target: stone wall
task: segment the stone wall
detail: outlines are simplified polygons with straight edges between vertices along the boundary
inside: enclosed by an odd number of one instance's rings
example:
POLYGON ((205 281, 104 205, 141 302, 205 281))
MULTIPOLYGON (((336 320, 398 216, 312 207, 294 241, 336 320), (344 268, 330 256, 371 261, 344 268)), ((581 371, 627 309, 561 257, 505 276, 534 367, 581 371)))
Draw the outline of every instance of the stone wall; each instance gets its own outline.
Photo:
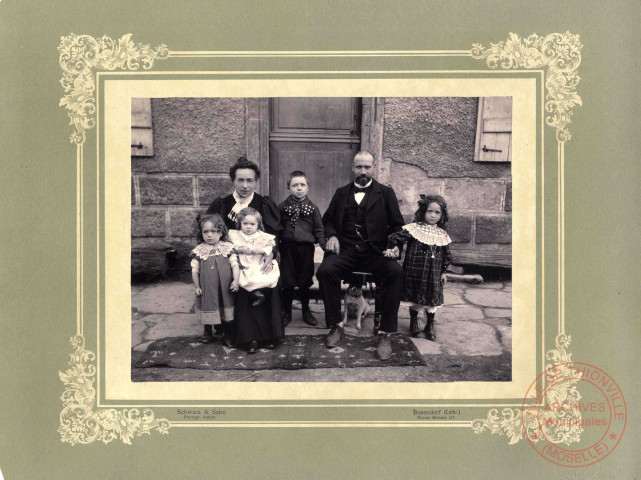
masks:
POLYGON ((187 254, 195 245, 195 215, 209 205, 214 198, 232 191, 228 174, 230 165, 246 151, 245 128, 245 99, 210 99, 173 98, 169 99, 151 99, 155 156, 151 157, 132 157, 132 247, 147 247, 161 244, 170 245, 177 249, 179 264, 183 264, 187 254))
POLYGON ((386 98, 385 102, 382 159, 389 167, 389 183, 398 195, 402 212, 408 221, 412 219, 420 194, 440 194, 447 200, 450 217, 448 231, 454 242, 453 249, 454 261, 461 264, 465 263, 507 266, 511 266, 511 164, 474 162, 474 154, 478 108, 478 98, 386 98))
MULTIPOLYGON (((511 266, 511 183, 510 164, 474 162, 478 98, 379 98, 384 105, 384 113, 377 156, 386 173, 379 179, 395 188, 405 220, 411 221, 420 193, 438 193, 446 198, 450 214, 449 232, 455 243, 453 247, 455 263, 511 266)), ((258 136, 251 121, 268 123, 266 102, 261 108, 253 108, 253 99, 208 99, 173 98, 151 100, 155 156, 151 157, 132 157, 132 247, 171 245, 179 251, 177 269, 185 269, 187 255, 195 243, 195 215, 209 205, 214 198, 232 192, 228 173, 230 165, 241 155, 246 155, 266 168, 268 148, 258 148, 258 136)))

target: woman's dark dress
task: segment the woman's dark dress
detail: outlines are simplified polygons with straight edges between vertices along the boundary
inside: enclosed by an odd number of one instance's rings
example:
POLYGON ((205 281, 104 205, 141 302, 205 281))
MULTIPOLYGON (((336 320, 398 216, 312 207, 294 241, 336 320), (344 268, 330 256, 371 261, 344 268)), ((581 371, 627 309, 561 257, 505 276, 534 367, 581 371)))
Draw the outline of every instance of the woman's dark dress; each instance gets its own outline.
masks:
MULTIPOLYGON (((451 257, 449 245, 429 245, 418 240, 406 229, 415 225, 417 229, 424 228, 426 224, 411 224, 406 226, 400 231, 389 236, 389 248, 407 243, 407 249, 403 265, 405 273, 405 279, 402 300, 430 307, 443 305, 443 286, 441 282, 441 274, 445 273, 447 268, 451 262, 451 257)), ((440 230, 439 235, 444 235, 449 240, 445 231, 437 227, 431 227, 440 230)))
MULTIPOLYGON (((254 208, 262 215, 264 227, 266 232, 279 237, 279 233, 282 229, 280 222, 280 216, 278 207, 272 200, 267 197, 254 193, 254 197, 247 207, 254 208)), ((219 214, 224 220, 228 228, 235 230, 237 229, 235 219, 230 218, 229 214, 236 203, 233 195, 227 195, 229 196, 216 198, 208 208, 207 213, 212 213, 219 214)))
MULTIPOLYGON (((266 288, 261 290, 265 295, 265 302, 257 307, 252 307, 250 293, 241 288, 236 294, 234 320, 232 328, 232 336, 235 340, 235 345, 242 345, 254 341, 271 341, 284 337, 284 328, 281 317, 282 312, 279 286, 271 289, 266 288)), ((280 224, 280 217, 278 208, 272 200, 255 193, 253 199, 247 206, 255 209, 262 215, 265 232, 278 236, 279 232, 282 228, 280 224)), ((232 194, 222 198, 216 198, 208 208, 207 213, 215 213, 221 215, 229 229, 237 230, 235 221, 228 216, 236 202, 232 194)))

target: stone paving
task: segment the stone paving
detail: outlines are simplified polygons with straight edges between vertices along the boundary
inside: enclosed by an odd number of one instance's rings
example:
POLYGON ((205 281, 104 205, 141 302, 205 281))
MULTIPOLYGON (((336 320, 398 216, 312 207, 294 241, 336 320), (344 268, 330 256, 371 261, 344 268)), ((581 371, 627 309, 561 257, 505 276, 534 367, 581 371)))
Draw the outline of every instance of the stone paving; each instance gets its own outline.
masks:
MULTIPOLYGON (((433 342, 421 337, 412 340, 429 365, 440 362, 443 358, 449 359, 451 365, 459 367, 465 362, 474 362, 476 357, 483 367, 492 370, 492 358, 501 363, 503 371, 506 364, 511 368, 511 281, 492 281, 479 284, 449 282, 445 287, 445 305, 439 309, 436 315, 436 332, 437 340, 433 342)), ((165 337, 201 335, 203 327, 197 320, 194 311, 193 285, 177 280, 132 285, 132 359, 138 357, 154 341, 165 337)), ((319 300, 312 300, 311 308, 320 324, 316 327, 311 327, 302 322, 299 304, 294 300, 293 319, 286 329, 286 334, 325 334, 323 303, 319 300)), ((275 372, 270 376, 268 372, 261 372, 260 381, 280 380, 283 375, 301 381, 319 381, 318 372, 307 370, 292 372, 275 372)), ((370 313, 362 322, 362 328, 358 331, 355 319, 348 320, 345 330, 348 334, 365 336, 373 335, 373 300, 370 300, 371 307, 370 313)), ((399 312, 399 332, 409 334, 409 304, 402 303, 399 312)), ((400 370, 407 374, 403 367, 386 367, 384 376, 394 375, 387 370, 400 370)), ((138 369, 138 379, 144 379, 143 369, 138 369)), ((224 380, 224 374, 218 373, 217 380, 224 380)), ((372 369, 346 369, 349 370, 366 370, 373 374, 372 369)), ((424 317, 420 316, 421 328, 424 324, 424 317)))

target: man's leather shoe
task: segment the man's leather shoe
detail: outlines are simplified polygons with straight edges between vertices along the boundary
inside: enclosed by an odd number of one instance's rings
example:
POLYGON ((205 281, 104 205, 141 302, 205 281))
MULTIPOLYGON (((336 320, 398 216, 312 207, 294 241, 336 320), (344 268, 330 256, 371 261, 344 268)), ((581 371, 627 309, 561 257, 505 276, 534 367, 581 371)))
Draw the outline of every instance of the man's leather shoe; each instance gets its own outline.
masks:
POLYGON ((317 326, 318 322, 315 318, 310 310, 303 310, 302 313, 302 318, 305 323, 311 326, 317 326))
POLYGON ((341 339, 342 334, 344 329, 338 325, 332 326, 330 331, 326 337, 326 345, 328 348, 332 348, 338 345, 341 339))
POLYGON ((392 353, 391 342, 388 335, 379 334, 379 340, 377 348, 377 354, 380 360, 388 360, 391 356, 392 353))

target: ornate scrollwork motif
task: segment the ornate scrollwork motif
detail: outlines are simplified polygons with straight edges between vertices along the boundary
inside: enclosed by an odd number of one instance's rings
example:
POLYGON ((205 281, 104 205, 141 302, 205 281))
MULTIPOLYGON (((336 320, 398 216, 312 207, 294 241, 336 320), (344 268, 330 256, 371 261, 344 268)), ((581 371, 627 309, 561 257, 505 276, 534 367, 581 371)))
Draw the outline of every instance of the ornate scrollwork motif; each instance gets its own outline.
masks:
POLYGON ((156 419, 153 412, 148 409, 140 410, 135 408, 118 410, 114 409, 106 409, 94 411, 96 395, 96 391, 94 387, 96 371, 96 367, 92 363, 95 359, 95 354, 85 348, 85 341, 83 335, 77 335, 71 338, 71 342, 75 349, 74 353, 70 355, 69 368, 64 372, 59 372, 60 378, 65 385, 65 391, 61 397, 63 408, 60 417, 60 432, 62 441, 72 444, 88 444, 99 440, 107 444, 115 439, 120 438, 124 444, 131 444, 131 439, 144 434, 149 434, 154 429, 165 435, 171 425, 167 419, 156 419))
MULTIPOLYGON (((544 412, 544 420, 541 425, 537 419, 527 415, 522 415, 521 409, 504 408, 499 416, 498 409, 491 409, 485 419, 474 419, 471 425, 474 433, 480 434, 488 430, 491 434, 506 435, 509 439, 509 444, 515 444, 522 440, 525 433, 531 442, 536 443, 542 439, 541 428, 545 437, 550 441, 567 445, 578 442, 583 428, 579 426, 580 422, 576 422, 570 426, 559 428, 545 426, 555 424, 554 419, 566 418, 571 415, 576 419, 581 419, 580 411, 565 412, 561 410, 551 410, 544 412)), ((571 335, 560 334, 555 338, 556 348, 546 353, 546 370, 558 366, 557 379, 568 379, 563 381, 558 381, 546 391, 546 397, 548 402, 577 404, 582 397, 575 387, 579 380, 576 370, 572 370, 571 355, 566 351, 571 342, 571 335)))
POLYGON ((63 76, 60 82, 65 91, 65 95, 60 101, 59 106, 66 108, 70 119, 70 125, 74 125, 75 131, 69 136, 72 143, 83 144, 86 138, 86 130, 94 127, 96 107, 94 70, 138 70, 142 64, 142 69, 150 69, 156 59, 168 58, 169 52, 165 44, 153 49, 148 45, 136 44, 131 41, 132 34, 126 34, 118 40, 114 40, 106 36, 96 39, 87 35, 71 35, 61 37, 61 42, 58 48, 60 53, 59 60, 60 65, 63 70, 63 76))
POLYGON ((556 137, 559 142, 565 142, 571 139, 570 133, 566 127, 571 121, 572 110, 575 105, 582 105, 581 99, 576 92, 576 87, 580 79, 577 72, 581 59, 581 53, 582 45, 579 40, 579 36, 567 32, 563 34, 551 34, 543 37, 533 34, 523 40, 514 33, 509 34, 508 40, 490 44, 490 48, 486 48, 479 44, 474 44, 471 53, 472 57, 479 59, 486 59, 487 65, 491 68, 515 69, 519 68, 530 69, 537 69, 546 68, 545 80, 546 94, 544 110, 551 115, 546 116, 546 123, 556 129, 556 137))

